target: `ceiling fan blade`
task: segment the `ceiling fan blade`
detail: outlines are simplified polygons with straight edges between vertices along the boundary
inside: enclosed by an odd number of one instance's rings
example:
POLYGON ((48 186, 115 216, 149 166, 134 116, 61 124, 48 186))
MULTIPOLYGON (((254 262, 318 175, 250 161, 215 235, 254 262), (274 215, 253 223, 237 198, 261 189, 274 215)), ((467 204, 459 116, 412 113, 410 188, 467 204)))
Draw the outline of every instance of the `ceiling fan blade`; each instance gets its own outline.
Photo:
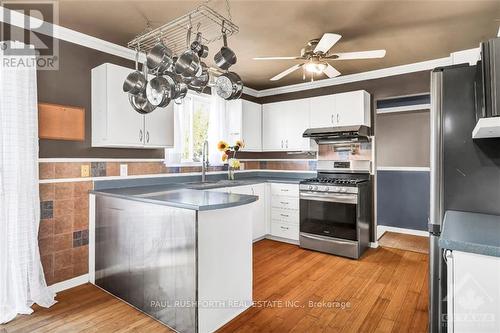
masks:
POLYGON ((341 75, 341 73, 329 64, 328 64, 324 71, 322 72, 330 78, 336 77, 340 75, 341 75))
POLYGON ((303 66, 303 64, 298 64, 293 66, 278 74, 270 79, 271 81, 275 81, 279 80, 285 76, 293 72, 303 66))
POLYGON ((284 56, 282 57, 279 56, 275 57, 256 57, 252 59, 255 60, 294 60, 303 59, 302 57, 290 56, 284 56))
POLYGON ((365 59, 382 58, 386 55, 386 50, 382 49, 380 50, 363 51, 357 52, 353 52, 335 53, 329 56, 330 58, 331 56, 333 60, 346 60, 361 59, 365 59))
POLYGON ((314 53, 320 52, 326 54, 332 47, 334 45, 339 41, 342 36, 338 34, 330 33, 325 33, 314 49, 314 53))

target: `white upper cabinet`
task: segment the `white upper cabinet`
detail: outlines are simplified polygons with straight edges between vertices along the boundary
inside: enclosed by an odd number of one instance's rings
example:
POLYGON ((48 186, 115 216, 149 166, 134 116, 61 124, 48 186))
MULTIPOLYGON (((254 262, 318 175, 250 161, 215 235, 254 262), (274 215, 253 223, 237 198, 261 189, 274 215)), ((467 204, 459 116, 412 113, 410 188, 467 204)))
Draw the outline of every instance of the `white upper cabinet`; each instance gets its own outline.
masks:
POLYGON ((92 69, 92 85, 91 89, 92 99, 91 107, 92 119, 92 147, 123 147, 146 148, 159 148, 172 147, 174 134, 173 121, 173 105, 163 108, 158 108, 148 115, 142 115, 133 110, 128 100, 128 95, 122 91, 123 82, 132 69, 112 64, 106 63, 92 69))
POLYGON ((335 126, 345 126, 362 125, 371 126, 371 102, 369 93, 363 90, 349 92, 336 94, 335 95, 335 111, 336 115, 334 118, 335 126))
POLYGON ((145 134, 144 145, 151 148, 156 147, 160 148, 167 147, 173 147, 174 143, 174 102, 172 101, 166 108, 158 108, 151 113, 144 116, 144 120, 145 124, 144 129, 145 134))
POLYGON ((311 128, 331 127, 334 126, 334 120, 336 116, 336 110, 335 95, 326 95, 322 96, 314 97, 310 99, 311 119, 311 128))
POLYGON ((363 90, 349 92, 322 96, 311 98, 311 127, 316 128, 338 126, 347 126, 362 125, 371 126, 371 103, 369 93, 363 90))
POLYGON ((311 150, 311 140, 302 138, 303 132, 310 127, 310 103, 309 99, 295 100, 265 104, 263 106, 263 151, 290 151, 311 150))
POLYGON ((244 151, 262 151, 262 105, 242 99, 227 101, 226 104, 226 117, 227 139, 231 146, 236 140, 241 139, 244 141, 245 145, 244 151))
POLYGON ((242 100, 242 138, 245 142, 245 146, 244 151, 262 151, 262 105, 246 100, 242 100))

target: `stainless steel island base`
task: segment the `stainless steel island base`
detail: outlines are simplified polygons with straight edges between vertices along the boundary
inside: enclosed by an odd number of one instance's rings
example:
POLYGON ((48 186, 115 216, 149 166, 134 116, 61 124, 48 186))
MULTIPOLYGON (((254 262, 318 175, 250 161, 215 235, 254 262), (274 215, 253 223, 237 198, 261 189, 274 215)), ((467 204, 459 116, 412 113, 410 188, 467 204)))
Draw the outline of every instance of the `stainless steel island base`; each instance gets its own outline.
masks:
POLYGON ((252 260, 251 220, 239 216, 250 215, 251 205, 202 212, 194 210, 142 202, 102 195, 95 195, 95 284, 163 323, 178 332, 212 332, 252 305, 252 260), (223 217, 234 216, 238 211, 238 220, 234 221, 223 217), (217 307, 211 307, 211 301, 217 301, 217 307))

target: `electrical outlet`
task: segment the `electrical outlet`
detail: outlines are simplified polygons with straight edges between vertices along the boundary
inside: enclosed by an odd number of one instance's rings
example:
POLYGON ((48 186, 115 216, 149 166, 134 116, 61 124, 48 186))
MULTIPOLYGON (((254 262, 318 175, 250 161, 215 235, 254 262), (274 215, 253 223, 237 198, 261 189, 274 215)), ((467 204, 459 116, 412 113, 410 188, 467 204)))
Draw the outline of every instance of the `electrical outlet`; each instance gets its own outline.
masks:
POLYGON ((127 176, 128 174, 128 165, 126 164, 120 164, 120 176, 127 176))
POLYGON ((90 177, 90 165, 81 165, 81 177, 90 177))

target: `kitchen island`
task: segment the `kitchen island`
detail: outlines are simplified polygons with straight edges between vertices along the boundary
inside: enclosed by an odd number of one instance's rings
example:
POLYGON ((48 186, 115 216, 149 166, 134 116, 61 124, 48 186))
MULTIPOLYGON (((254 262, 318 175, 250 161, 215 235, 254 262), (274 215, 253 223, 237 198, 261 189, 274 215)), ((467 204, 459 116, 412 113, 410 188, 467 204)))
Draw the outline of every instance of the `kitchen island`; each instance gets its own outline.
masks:
POLYGON ((93 191, 95 222, 94 230, 95 246, 95 271, 93 283, 160 321, 178 332, 213 332, 252 305, 252 203, 258 200, 258 196, 222 193, 198 189, 188 185, 167 184, 152 186, 141 186, 93 191))

